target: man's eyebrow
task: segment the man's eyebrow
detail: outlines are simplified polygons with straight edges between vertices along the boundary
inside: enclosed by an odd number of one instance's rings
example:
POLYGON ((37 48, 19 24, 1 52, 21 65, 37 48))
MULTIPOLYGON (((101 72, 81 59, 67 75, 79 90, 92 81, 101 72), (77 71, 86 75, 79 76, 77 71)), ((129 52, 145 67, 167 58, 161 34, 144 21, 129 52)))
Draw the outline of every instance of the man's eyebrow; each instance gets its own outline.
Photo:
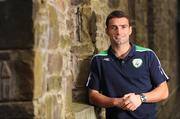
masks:
POLYGON ((118 25, 121 26, 130 26, 126 24, 122 25, 118 25))
POLYGON ((129 26, 129 24, 123 24, 117 25, 119 24, 115 25, 117 24, 112 24, 109 26, 125 26, 125 25, 129 26))
POLYGON ((118 25, 111 24, 113 25, 110 25, 111 27, 122 26, 120 27, 124 26, 122 27, 126 26, 125 27, 130 25, 126 24, 118 25))

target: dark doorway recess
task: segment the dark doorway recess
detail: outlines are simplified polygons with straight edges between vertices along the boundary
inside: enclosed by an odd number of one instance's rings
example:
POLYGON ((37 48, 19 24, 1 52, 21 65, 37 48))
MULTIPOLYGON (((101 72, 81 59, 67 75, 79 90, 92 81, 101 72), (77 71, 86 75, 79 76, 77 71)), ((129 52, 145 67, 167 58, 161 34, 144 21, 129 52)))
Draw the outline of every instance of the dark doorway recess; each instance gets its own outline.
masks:
POLYGON ((33 35, 32 30, 33 26, 32 19, 32 0, 1 0, 0 3, 0 50, 5 49, 23 49, 32 48, 33 46, 33 35))

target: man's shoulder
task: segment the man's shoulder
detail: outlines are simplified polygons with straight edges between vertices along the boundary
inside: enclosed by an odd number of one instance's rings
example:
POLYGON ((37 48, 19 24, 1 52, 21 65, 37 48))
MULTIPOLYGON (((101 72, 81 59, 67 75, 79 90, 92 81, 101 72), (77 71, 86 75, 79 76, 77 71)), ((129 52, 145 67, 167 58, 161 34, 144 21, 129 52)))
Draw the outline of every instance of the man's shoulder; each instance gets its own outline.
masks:
POLYGON ((157 57, 156 53, 152 50, 153 49, 143 47, 138 45, 135 45, 135 50, 136 54, 143 56, 144 56, 144 55, 152 58, 155 57, 157 57), (147 55, 145 55, 145 54, 146 54, 147 55))
POLYGON ((138 52, 153 52, 153 50, 149 48, 147 48, 137 45, 135 45, 135 51, 138 52))
POLYGON ((108 50, 105 50, 101 51, 94 56, 108 56, 108 50))
POLYGON ((97 54, 93 55, 92 59, 91 60, 99 61, 100 60, 107 57, 108 55, 108 50, 102 50, 104 51, 99 51, 97 54))

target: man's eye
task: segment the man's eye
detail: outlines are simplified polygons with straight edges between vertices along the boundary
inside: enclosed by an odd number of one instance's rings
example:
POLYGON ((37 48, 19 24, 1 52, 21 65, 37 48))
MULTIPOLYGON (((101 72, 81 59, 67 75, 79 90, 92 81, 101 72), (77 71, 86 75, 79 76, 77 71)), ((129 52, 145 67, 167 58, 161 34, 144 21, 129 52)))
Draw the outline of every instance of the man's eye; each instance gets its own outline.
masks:
POLYGON ((120 27, 125 28, 129 27, 127 26, 129 25, 123 25, 120 27))
POLYGON ((115 26, 111 26, 111 29, 116 30, 118 28, 115 26))

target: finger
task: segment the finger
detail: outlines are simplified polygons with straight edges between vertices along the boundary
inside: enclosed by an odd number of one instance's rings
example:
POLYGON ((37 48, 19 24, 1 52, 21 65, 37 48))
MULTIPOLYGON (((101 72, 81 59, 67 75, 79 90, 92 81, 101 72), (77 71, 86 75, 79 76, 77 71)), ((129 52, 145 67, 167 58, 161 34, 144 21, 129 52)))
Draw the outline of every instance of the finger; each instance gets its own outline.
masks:
POLYGON ((127 103, 123 103, 121 106, 122 109, 126 110, 128 108, 126 108, 129 103, 125 102, 127 103))
POLYGON ((128 110, 133 104, 134 103, 130 103, 132 102, 128 100, 126 101, 125 101, 121 107, 125 110, 128 110))
POLYGON ((124 107, 125 110, 132 111, 134 109, 134 105, 130 103, 124 107))
POLYGON ((130 111, 134 111, 136 108, 136 106, 135 105, 131 103, 131 106, 130 104, 128 108, 130 111))

